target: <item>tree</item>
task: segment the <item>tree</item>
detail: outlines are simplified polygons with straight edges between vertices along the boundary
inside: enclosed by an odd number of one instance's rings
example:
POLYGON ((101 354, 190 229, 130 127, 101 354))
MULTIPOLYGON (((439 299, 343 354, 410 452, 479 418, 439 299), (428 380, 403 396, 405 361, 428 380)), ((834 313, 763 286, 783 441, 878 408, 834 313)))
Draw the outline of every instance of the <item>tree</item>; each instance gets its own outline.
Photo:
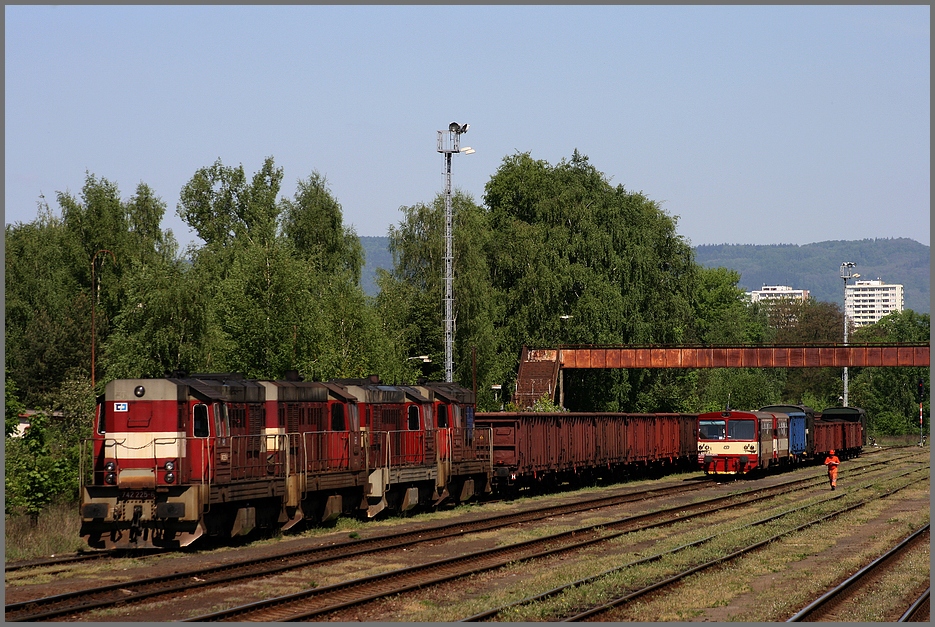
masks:
MULTIPOLYGON (((494 295, 499 304, 494 326, 501 329, 497 354, 511 356, 514 369, 522 345, 553 345, 558 337, 570 342, 603 344, 680 343, 688 336, 691 319, 691 288, 694 271, 690 246, 675 232, 676 219, 663 212, 657 203, 640 194, 627 191, 623 186, 614 186, 576 150, 571 159, 554 166, 532 159, 528 153, 507 157, 485 188, 485 199, 492 236, 488 250, 488 266, 494 295)), ((607 371, 574 371, 566 374, 566 402, 575 409, 634 409, 653 406, 660 411, 674 399, 661 392, 669 386, 654 384, 674 375, 657 371, 607 371)))
POLYGON ((335 274, 343 270, 349 271, 355 283, 359 282, 363 258, 363 251, 359 239, 353 229, 343 225, 342 210, 341 206, 328 189, 326 178, 315 170, 306 180, 299 180, 294 200, 283 199, 283 232, 303 258, 315 264, 320 272, 335 274))
MULTIPOLYGON (((741 276, 735 271, 724 268, 706 268, 698 266, 694 285, 692 339, 703 344, 730 345, 760 344, 770 342, 774 332, 769 328, 765 311, 756 304, 748 303, 743 290, 738 285, 741 276)), ((767 404, 778 402, 784 379, 783 372, 775 369, 735 368, 716 368, 712 369, 700 369, 689 374, 690 387, 684 394, 686 408, 698 411, 715 411, 724 408, 729 403, 733 408, 754 409, 767 404)))
MULTIPOLYGON (((916 393, 917 382, 922 379, 927 394, 923 409, 930 406, 929 392, 930 367, 892 367, 884 368, 868 367, 852 369, 853 373, 849 386, 849 403, 867 410, 871 433, 875 435, 898 435, 916 433, 919 429, 919 403, 916 393)), ((858 343, 929 342, 930 333, 930 314, 917 314, 912 309, 889 314, 876 323, 855 329, 851 342, 858 343)))
POLYGON ((52 392, 70 368, 78 366, 90 367, 90 276, 85 282, 75 260, 84 258, 76 240, 71 236, 62 219, 53 215, 45 201, 39 203, 39 217, 32 223, 7 225, 5 235, 5 316, 6 366, 10 376, 22 396, 20 400, 28 406, 37 407, 44 396, 52 392))
MULTIPOLYGON (((444 377, 444 344, 442 318, 445 196, 438 195, 430 206, 422 203, 402 208, 405 218, 389 230, 390 248, 394 261, 394 272, 381 274, 378 280, 381 290, 376 303, 385 331, 397 346, 403 347, 396 357, 406 363, 401 376, 410 381, 419 376, 440 380, 444 377), (430 365, 408 357, 427 354, 433 359, 430 365)), ((482 211, 469 196, 457 191, 452 196, 454 219, 454 278, 453 282, 455 330, 454 359, 456 380, 466 382, 472 381, 471 349, 478 346, 485 357, 494 355, 490 340, 492 323, 487 311, 492 305, 486 268, 486 240, 488 232, 482 211)), ((490 368, 494 360, 478 359, 481 369, 490 368)), ((485 379, 483 371, 478 377, 485 379)))
POLYGON ((212 332, 209 313, 210 300, 199 273, 182 260, 167 260, 163 263, 139 267, 126 292, 126 304, 114 318, 114 330, 102 351, 102 355, 107 379, 163 376, 167 372, 180 370, 190 372, 208 370, 211 362, 212 332))
MULTIPOLYGON (((843 312, 838 304, 807 300, 798 305, 793 315, 795 323, 776 330, 775 342, 779 344, 803 345, 839 343, 843 341, 843 312)), ((815 409, 838 405, 839 395, 843 392, 842 373, 840 368, 813 368, 786 368, 786 382, 782 392, 782 399, 786 402, 808 404, 815 409)))
POLYGON ((207 303, 204 362, 213 369, 266 378, 283 376, 287 370, 296 369, 306 378, 362 376, 382 367, 386 350, 359 284, 362 249, 354 230, 343 227, 340 204, 329 194, 323 177, 316 173, 300 182, 294 199, 279 199, 282 171, 270 156, 249 182, 242 166, 231 168, 218 161, 211 167, 200 169, 181 192, 179 214, 205 239, 205 247, 192 250, 194 279, 205 288, 207 303))

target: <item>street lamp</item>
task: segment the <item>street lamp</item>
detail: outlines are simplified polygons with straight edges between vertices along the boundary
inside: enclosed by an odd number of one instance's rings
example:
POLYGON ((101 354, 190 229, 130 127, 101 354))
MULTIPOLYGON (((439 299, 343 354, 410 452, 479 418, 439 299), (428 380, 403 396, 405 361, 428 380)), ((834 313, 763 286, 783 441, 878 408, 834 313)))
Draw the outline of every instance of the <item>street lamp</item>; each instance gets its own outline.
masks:
POLYGON ((91 320, 91 379, 92 391, 95 387, 95 371, 96 367, 95 352, 95 341, 96 329, 95 310, 96 296, 95 291, 99 292, 99 286, 96 287, 96 282, 95 265, 97 257, 102 253, 108 253, 116 265, 116 259, 114 253, 106 249, 100 249, 92 256, 91 263, 92 285, 91 320))
POLYGON ((443 300, 444 312, 445 382, 453 382, 453 336, 454 332, 453 309, 453 294, 452 290, 453 280, 452 210, 451 193, 451 156, 456 153, 473 154, 474 150, 470 147, 460 148, 460 136, 468 131, 469 124, 460 124, 451 122, 448 129, 448 141, 444 140, 444 131, 437 131, 437 151, 445 156, 445 245, 444 268, 444 295, 443 300))
MULTIPOLYGON (((851 271, 856 267, 856 263, 852 262, 843 262, 840 268, 840 275, 844 282, 844 345, 847 346, 848 340, 848 319, 847 296, 847 281, 852 278, 857 279, 860 275, 851 271)), ((844 365, 843 376, 843 382, 844 386, 843 395, 843 406, 848 407, 848 368, 844 365)))
POLYGON ((419 360, 423 362, 424 363, 430 363, 432 362, 431 358, 427 355, 419 355, 421 356, 416 356, 407 358, 407 360, 419 360))

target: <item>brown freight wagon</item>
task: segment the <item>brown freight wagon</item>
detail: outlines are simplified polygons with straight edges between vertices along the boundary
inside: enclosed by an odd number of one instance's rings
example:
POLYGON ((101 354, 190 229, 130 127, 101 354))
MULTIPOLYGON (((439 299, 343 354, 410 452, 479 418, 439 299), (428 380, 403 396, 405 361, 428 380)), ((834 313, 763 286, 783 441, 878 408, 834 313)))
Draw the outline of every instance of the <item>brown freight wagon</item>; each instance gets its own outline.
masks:
POLYGON ((535 486, 549 487, 567 482, 587 481, 599 478, 623 478, 649 469, 658 470, 683 466, 689 469, 696 456, 697 416, 684 414, 568 413, 498 412, 476 414, 476 426, 490 428, 493 441, 493 482, 499 491, 535 486))
POLYGON ((822 413, 818 414, 814 423, 815 436, 813 456, 821 462, 829 450, 834 449, 839 458, 844 459, 858 456, 866 444, 866 413, 864 409, 848 407, 835 407, 825 409, 822 413))

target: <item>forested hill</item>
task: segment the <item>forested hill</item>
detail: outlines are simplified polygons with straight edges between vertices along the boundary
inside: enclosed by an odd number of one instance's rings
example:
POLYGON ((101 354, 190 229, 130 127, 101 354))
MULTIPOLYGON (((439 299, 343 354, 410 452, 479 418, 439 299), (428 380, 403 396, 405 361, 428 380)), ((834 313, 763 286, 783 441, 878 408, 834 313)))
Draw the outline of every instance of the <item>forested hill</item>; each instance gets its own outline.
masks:
POLYGON ((843 304, 843 282, 839 275, 841 262, 853 261, 862 279, 881 279, 887 283, 895 283, 904 285, 905 308, 921 313, 930 313, 930 247, 908 238, 893 239, 868 239, 856 241, 827 241, 804 245, 702 245, 695 248, 697 263, 706 267, 724 267, 741 272, 740 286, 747 291, 761 289, 763 285, 786 285, 796 289, 808 289, 812 299, 843 304))
POLYGON ((393 264, 392 256, 389 250, 389 237, 361 236, 360 240, 365 254, 365 260, 361 275, 361 284, 367 296, 376 296, 379 291, 376 282, 376 268, 383 268, 387 270, 392 270, 393 264))
MULTIPOLYGON (((808 289, 813 299, 843 304, 843 282, 840 277, 840 264, 845 261, 854 261, 862 279, 881 279, 889 283, 901 283, 904 287, 905 307, 920 313, 930 313, 930 247, 906 238, 893 239, 869 239, 857 241, 829 241, 803 245, 740 245, 734 244, 702 245, 695 248, 696 262, 706 267, 725 267, 741 272, 740 286, 747 291, 759 289, 764 285, 788 285, 796 289, 808 289)), ((378 291, 375 281, 377 268, 392 269, 387 237, 360 237, 367 259, 361 276, 364 291, 373 297, 378 291)))

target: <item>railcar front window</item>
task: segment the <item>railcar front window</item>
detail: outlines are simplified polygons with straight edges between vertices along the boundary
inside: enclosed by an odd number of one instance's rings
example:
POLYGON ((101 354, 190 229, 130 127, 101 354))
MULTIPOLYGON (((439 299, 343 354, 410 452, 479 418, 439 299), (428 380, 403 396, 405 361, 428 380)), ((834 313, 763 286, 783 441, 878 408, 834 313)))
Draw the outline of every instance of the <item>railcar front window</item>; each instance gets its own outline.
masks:
POLYGON ((729 422, 728 439, 735 440, 751 440, 755 439, 755 422, 752 420, 732 420, 729 422))
POLYGON ((410 405, 408 409, 408 429, 411 431, 419 430, 419 414, 418 407, 414 405, 410 405))
POLYGON ((703 420, 699 422, 699 437, 703 440, 719 440, 724 439, 725 435, 726 422, 723 420, 703 420))

